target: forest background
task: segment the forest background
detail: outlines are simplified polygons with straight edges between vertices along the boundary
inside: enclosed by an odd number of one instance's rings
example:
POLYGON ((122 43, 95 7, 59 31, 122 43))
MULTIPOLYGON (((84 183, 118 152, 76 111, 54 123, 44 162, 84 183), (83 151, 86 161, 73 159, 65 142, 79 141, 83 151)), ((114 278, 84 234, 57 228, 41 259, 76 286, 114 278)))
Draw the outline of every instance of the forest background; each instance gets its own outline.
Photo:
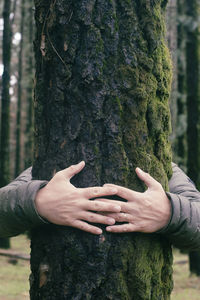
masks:
MULTIPOLYGON (((0 109, 0 119, 1 123, 0 128, 1 135, 0 148, 0 186, 5 185, 27 167, 31 165, 33 152, 33 107, 34 65, 33 45, 34 35, 34 5, 32 0, 27 1, 23 0, 5 0, 0 2, 0 92, 1 96, 0 109), (10 26, 5 27, 5 3, 10 4, 9 23, 10 26), (10 66, 8 76, 9 82, 4 82, 2 78, 7 62, 10 66), (8 43, 10 35, 10 45, 3 43, 3 34, 8 29, 8 43), (6 54, 3 58, 3 49, 6 49, 6 54), (9 93, 5 93, 8 88, 9 93)), ((199 75, 200 53, 200 1, 180 0, 170 0, 167 7, 166 20, 167 27, 166 32, 166 41, 170 48, 173 64, 173 77, 170 104, 172 120, 172 129, 171 140, 173 152, 173 161, 177 163, 190 177, 195 183, 198 188, 200 188, 200 155, 199 151, 200 135, 200 79, 199 75)), ((198 253, 190 253, 190 271, 200 276, 200 259, 198 253)))
MULTIPOLYGON (((200 137, 199 132, 199 104, 200 100, 199 87, 200 83, 199 74, 199 64, 200 56, 199 51, 200 43, 199 32, 200 14, 198 1, 191 2, 194 4, 187 4, 191 1, 181 0, 169 0, 167 8, 166 19, 167 28, 166 31, 166 41, 169 46, 173 62, 173 77, 170 103, 172 122, 172 129, 171 140, 173 151, 173 161, 177 163, 193 180, 198 187, 200 187, 200 179, 198 159, 198 153, 200 137)), ((34 73, 34 56, 33 52, 34 30, 34 6, 33 1, 15 0, 5 1, 10 3, 10 26, 5 29, 9 31, 8 35, 11 35, 11 56, 8 55, 9 49, 5 47, 5 61, 10 60, 9 85, 9 99, 4 99, 3 72, 4 72, 3 51, 3 37, 4 25, 3 14, 4 2, 0 1, 0 88, 1 100, 0 105, 1 119, 1 152, 7 142, 4 139, 8 137, 3 133, 3 129, 9 129, 9 139, 7 171, 6 178, 11 180, 27 167, 31 165, 33 152, 33 101, 34 73), (8 124, 3 124, 3 107, 5 101, 9 107, 9 114, 7 117, 8 124)), ((3 164, 3 156, 1 155, 0 159, 1 173, 6 170, 2 170, 3 164)), ((0 180, 0 187, 4 183, 0 180)))

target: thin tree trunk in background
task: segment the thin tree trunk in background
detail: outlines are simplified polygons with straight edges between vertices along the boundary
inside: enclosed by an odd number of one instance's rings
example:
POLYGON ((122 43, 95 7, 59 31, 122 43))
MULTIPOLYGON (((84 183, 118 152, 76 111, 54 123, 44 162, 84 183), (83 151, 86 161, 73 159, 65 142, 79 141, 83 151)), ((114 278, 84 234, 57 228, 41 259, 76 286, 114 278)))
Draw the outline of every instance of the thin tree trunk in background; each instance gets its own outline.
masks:
POLYGON ((33 72, 33 59, 34 61, 33 54, 33 43, 34 29, 33 12, 33 8, 34 4, 32 0, 29 2, 27 6, 27 16, 26 20, 27 36, 27 42, 28 46, 26 49, 27 53, 26 58, 26 73, 28 78, 26 90, 27 111, 25 135, 26 140, 25 145, 25 168, 27 168, 31 166, 33 162, 33 108, 33 77, 34 79, 33 72))
POLYGON ((177 163, 186 173, 187 169, 187 113, 186 100, 187 96, 186 83, 186 38, 187 40, 186 33, 186 27, 185 25, 186 19, 185 0, 177 0, 178 9, 178 37, 177 42, 178 50, 177 48, 178 54, 178 87, 177 110, 177 128, 176 132, 177 144, 177 163))
POLYGON ((13 4, 12 13, 13 15, 11 21, 11 22, 12 27, 15 22, 16 13, 17 5, 18 0, 14 0, 13 4))
POLYGON ((21 170, 20 164, 21 160, 21 112, 22 106, 21 108, 22 96, 22 84, 23 64, 23 57, 24 37, 24 30, 25 10, 25 0, 21 0, 21 12, 20 29, 21 37, 19 51, 18 73, 18 84, 17 103, 17 110, 16 129, 16 144, 15 163, 15 176, 16 178, 19 174, 21 170))
MULTIPOLYGON (((198 0, 186 0, 186 12, 188 20, 187 33, 186 52, 187 74, 187 96, 188 128, 187 132, 188 142, 188 159, 187 163, 188 171, 188 176, 193 180, 199 190, 200 188, 200 79, 200 28, 199 24, 200 10, 200 4, 198 0)), ((200 276, 200 252, 195 253, 193 251, 190 255, 190 269, 191 273, 195 273, 196 275, 200 276)))
MULTIPOLYGON (((167 178, 171 173, 171 158, 168 140, 170 124, 168 103, 171 75, 169 54, 165 45, 163 13, 165 1, 120 1, 109 1, 81 0, 65 1, 35 0, 37 33, 35 44, 36 64, 35 110, 36 124, 35 131, 36 135, 35 160, 33 172, 34 178, 43 178, 50 179, 54 172, 81 160, 86 160, 86 169, 71 182, 80 187, 93 186, 111 182, 142 191, 144 188, 136 177, 134 169, 137 165, 149 172, 167 188, 167 178)), ((31 267, 31 299, 88 299, 142 300, 169 299, 172 287, 171 248, 167 240, 156 234, 111 234, 104 232, 100 237, 73 229, 52 225, 34 230, 32 234, 31 267)))
POLYGON ((188 175, 196 184, 198 189, 200 189, 200 82, 199 78, 200 74, 200 27, 198 21, 200 14, 200 4, 198 0, 191 1, 187 0, 186 2, 187 6, 187 16, 191 23, 187 27, 186 59, 187 67, 187 100, 188 122, 188 131, 187 129, 188 137, 188 175))
POLYGON ((9 161, 9 116, 10 96, 9 92, 10 84, 10 71, 11 49, 11 37, 12 35, 11 30, 11 26, 9 18, 10 14, 11 2, 10 0, 5 0, 4 3, 3 19, 4 19, 3 42, 3 63, 4 69, 2 78, 1 113, 1 127, 0 150, 0 187, 4 186, 8 183, 10 178, 9 161))
POLYGON ((172 59, 173 67, 173 77, 171 90, 170 99, 171 121, 172 119, 172 131, 171 138, 173 153, 173 160, 176 161, 177 146, 177 142, 176 138, 177 134, 176 130, 177 126, 177 83, 178 85, 177 76, 177 0, 170 0, 168 1, 166 17, 167 31, 167 39, 172 59))
MULTIPOLYGON (((2 77, 2 83, 1 106, 1 116, 0 139, 0 188, 8 184, 10 179, 10 168, 9 149, 10 117, 10 96, 9 92, 10 84, 10 72, 11 50, 11 42, 12 32, 10 20, 11 2, 10 0, 4 0, 3 18, 4 22, 3 37, 3 63, 4 69, 2 77)), ((9 239, 5 239, 1 238, 0 241, 0 248, 9 248, 10 246, 9 239)))

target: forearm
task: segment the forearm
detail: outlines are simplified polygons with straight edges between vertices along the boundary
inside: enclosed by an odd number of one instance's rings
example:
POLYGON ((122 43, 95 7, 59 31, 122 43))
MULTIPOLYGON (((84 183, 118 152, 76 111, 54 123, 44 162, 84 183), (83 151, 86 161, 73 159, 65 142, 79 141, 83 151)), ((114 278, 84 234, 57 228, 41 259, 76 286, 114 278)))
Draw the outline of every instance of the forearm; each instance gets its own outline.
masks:
POLYGON ((171 180, 169 185, 170 189, 170 193, 167 193, 171 204, 172 211, 171 212, 171 218, 167 226, 160 231, 160 233, 166 235, 173 244, 179 248, 183 249, 192 250, 200 249, 200 194, 193 183, 178 167, 174 165, 173 168, 174 172, 171 180))
POLYGON ((21 233, 33 227, 44 223, 43 219, 41 219, 36 210, 34 201, 36 193, 47 182, 43 181, 31 181, 31 169, 29 169, 24 172, 16 179, 11 183, 5 187, 0 189, 0 237, 7 237, 16 235, 21 233))
MULTIPOLYGON (((199 250, 200 248, 200 202, 196 202, 188 201, 188 198, 183 196, 168 193, 169 198, 172 203, 172 216, 168 225, 159 232, 160 233, 166 235, 173 245, 181 249, 192 250, 199 250)), ((200 200, 200 194, 199 197, 200 200)))

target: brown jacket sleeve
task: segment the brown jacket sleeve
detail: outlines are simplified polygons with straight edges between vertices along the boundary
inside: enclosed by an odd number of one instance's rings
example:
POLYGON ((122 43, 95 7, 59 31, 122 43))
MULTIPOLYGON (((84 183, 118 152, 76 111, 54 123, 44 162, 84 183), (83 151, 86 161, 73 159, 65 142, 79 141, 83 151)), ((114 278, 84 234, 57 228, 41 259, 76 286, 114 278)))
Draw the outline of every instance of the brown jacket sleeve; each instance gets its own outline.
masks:
POLYGON ((177 247, 182 249, 193 250, 200 250, 200 192, 196 188, 194 184, 188 176, 175 164, 173 164, 173 173, 172 177, 169 182, 169 188, 170 192, 167 195, 171 202, 171 206, 172 210, 171 218, 169 223, 166 227, 159 231, 159 233, 163 234, 177 247))
POLYGON ((35 226, 46 223, 38 214, 36 210, 34 201, 37 191, 47 183, 46 181, 32 180, 31 167, 18 176, 16 179, 6 186, 0 189, 0 237, 8 237, 16 235, 21 233, 35 226))

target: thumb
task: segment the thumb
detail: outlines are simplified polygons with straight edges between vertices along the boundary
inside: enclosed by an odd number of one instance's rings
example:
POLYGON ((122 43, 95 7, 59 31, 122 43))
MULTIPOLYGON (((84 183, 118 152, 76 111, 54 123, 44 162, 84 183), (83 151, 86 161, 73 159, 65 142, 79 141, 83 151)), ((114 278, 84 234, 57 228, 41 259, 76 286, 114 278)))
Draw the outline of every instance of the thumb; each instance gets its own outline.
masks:
POLYGON ((69 180, 75 175, 79 173, 84 167, 85 166, 85 162, 83 161, 81 161, 81 162, 75 165, 71 165, 71 166, 61 171, 60 171, 65 178, 69 180))
POLYGON ((137 167, 135 171, 136 171, 137 176, 145 183, 148 188, 153 188, 159 184, 154 178, 147 173, 142 170, 141 169, 137 167))

